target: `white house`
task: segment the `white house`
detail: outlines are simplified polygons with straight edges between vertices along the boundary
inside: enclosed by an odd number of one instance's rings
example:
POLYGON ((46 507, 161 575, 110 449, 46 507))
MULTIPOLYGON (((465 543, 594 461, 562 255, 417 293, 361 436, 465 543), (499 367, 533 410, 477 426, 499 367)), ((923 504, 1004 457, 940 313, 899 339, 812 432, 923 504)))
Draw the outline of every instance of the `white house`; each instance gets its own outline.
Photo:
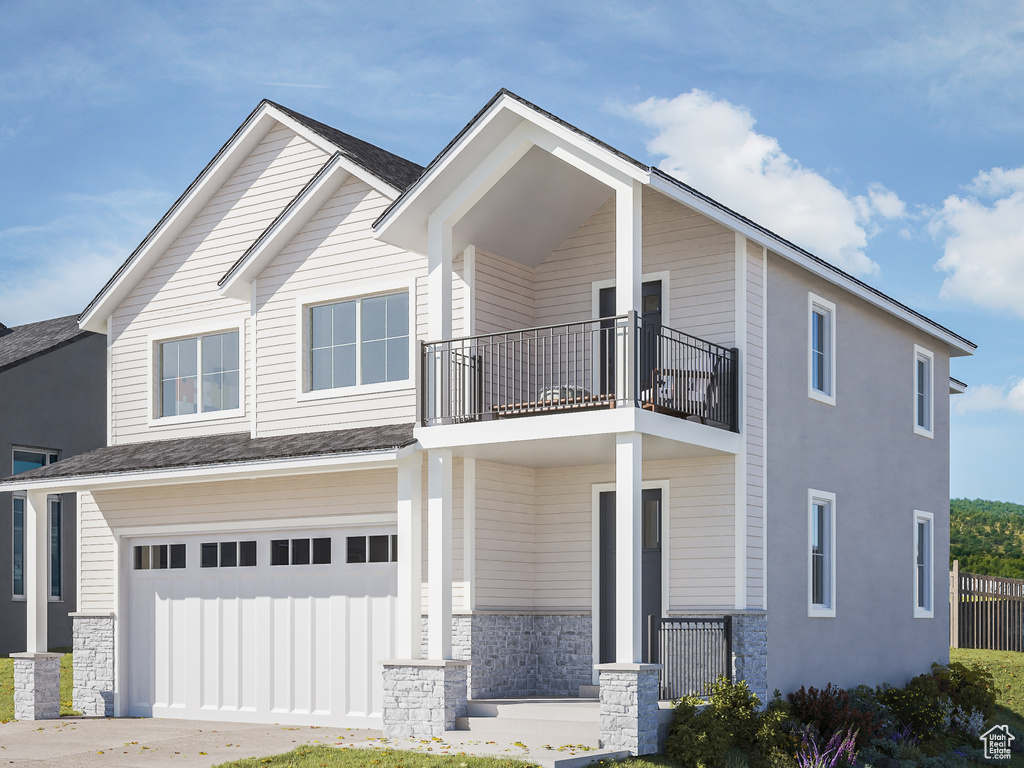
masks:
POLYGON ((109 371, 108 446, 2 482, 27 498, 29 628, 24 699, 48 695, 54 661, 45 657, 45 565, 32 557, 48 493, 79 493, 79 611, 75 616, 75 707, 87 713, 383 727, 391 735, 438 735, 466 713, 468 699, 599 694, 602 743, 640 753, 654 750, 658 701, 719 672, 733 672, 761 692, 810 685, 898 682, 948 658, 944 563, 948 554, 948 394, 964 387, 949 378, 949 358, 973 353, 972 343, 655 168, 640 163, 507 91, 500 91, 425 169, 271 102, 261 103, 80 316, 81 327, 107 334, 109 371), (610 702, 635 699, 623 715, 610 702))

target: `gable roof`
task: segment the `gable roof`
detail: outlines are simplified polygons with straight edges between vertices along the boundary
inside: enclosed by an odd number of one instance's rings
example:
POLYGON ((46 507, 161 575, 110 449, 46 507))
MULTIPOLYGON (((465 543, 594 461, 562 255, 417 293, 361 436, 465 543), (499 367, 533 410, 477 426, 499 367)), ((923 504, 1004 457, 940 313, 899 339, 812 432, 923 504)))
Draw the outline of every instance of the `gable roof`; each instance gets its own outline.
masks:
POLYGON ((973 354, 976 344, 821 258, 800 247, 654 166, 646 165, 503 87, 459 132, 427 166, 419 177, 381 213, 372 226, 379 236, 409 209, 411 199, 415 198, 438 177, 442 165, 449 163, 474 137, 484 124, 493 119, 503 106, 540 124, 546 123, 575 136, 591 151, 630 167, 633 175, 640 173, 643 183, 741 233, 787 259, 949 344, 954 355, 973 354))
POLYGON ((54 350, 95 334, 80 329, 76 317, 72 315, 9 328, 0 323, 0 373, 54 350))
POLYGON ((405 447, 415 442, 412 423, 252 438, 248 432, 201 436, 111 445, 65 458, 50 465, 1 479, 0 486, 27 481, 44 481, 86 477, 237 464, 393 450, 405 447))
POLYGON ((105 321, 161 253, 170 245, 240 164, 277 123, 292 129, 330 155, 340 154, 356 168, 381 182, 390 196, 396 196, 423 170, 414 163, 268 100, 263 100, 220 149, 86 307, 78 319, 81 328, 105 333, 105 321))

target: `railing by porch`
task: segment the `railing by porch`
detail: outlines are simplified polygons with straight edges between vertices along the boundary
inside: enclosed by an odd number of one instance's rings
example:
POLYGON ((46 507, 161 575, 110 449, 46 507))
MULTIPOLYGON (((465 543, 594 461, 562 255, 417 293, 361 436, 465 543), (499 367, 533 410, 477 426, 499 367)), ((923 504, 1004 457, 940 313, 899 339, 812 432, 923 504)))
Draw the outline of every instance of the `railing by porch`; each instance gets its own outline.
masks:
POLYGON ((651 615, 648 619, 648 661, 662 664, 660 675, 660 700, 673 700, 685 695, 706 696, 708 685, 722 676, 732 681, 731 616, 695 618, 667 618, 651 615))
POLYGON ((737 431, 738 351, 662 325, 646 323, 632 314, 439 341, 421 343, 420 422, 428 426, 631 405, 677 417, 699 419, 702 423, 737 431))

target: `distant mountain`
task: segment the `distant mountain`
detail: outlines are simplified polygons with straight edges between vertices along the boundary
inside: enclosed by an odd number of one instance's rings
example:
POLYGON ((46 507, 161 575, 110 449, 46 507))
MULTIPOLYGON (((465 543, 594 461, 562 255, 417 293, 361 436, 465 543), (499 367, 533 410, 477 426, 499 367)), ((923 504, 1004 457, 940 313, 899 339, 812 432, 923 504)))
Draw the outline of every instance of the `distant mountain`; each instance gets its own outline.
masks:
POLYGON ((950 500, 950 566, 954 559, 959 559, 961 572, 1020 579, 1024 579, 1024 505, 976 499, 972 500, 959 498, 950 500))

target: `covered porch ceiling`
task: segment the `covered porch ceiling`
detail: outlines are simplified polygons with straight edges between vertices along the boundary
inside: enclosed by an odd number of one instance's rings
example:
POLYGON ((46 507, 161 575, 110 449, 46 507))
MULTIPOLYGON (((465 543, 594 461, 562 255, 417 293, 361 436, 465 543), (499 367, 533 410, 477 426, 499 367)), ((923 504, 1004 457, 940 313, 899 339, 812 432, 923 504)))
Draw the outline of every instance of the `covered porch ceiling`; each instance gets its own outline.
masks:
POLYGON ((533 146, 469 209, 453 227, 453 253, 461 252, 469 244, 533 268, 540 264, 570 235, 613 195, 614 189, 537 146, 533 146))

